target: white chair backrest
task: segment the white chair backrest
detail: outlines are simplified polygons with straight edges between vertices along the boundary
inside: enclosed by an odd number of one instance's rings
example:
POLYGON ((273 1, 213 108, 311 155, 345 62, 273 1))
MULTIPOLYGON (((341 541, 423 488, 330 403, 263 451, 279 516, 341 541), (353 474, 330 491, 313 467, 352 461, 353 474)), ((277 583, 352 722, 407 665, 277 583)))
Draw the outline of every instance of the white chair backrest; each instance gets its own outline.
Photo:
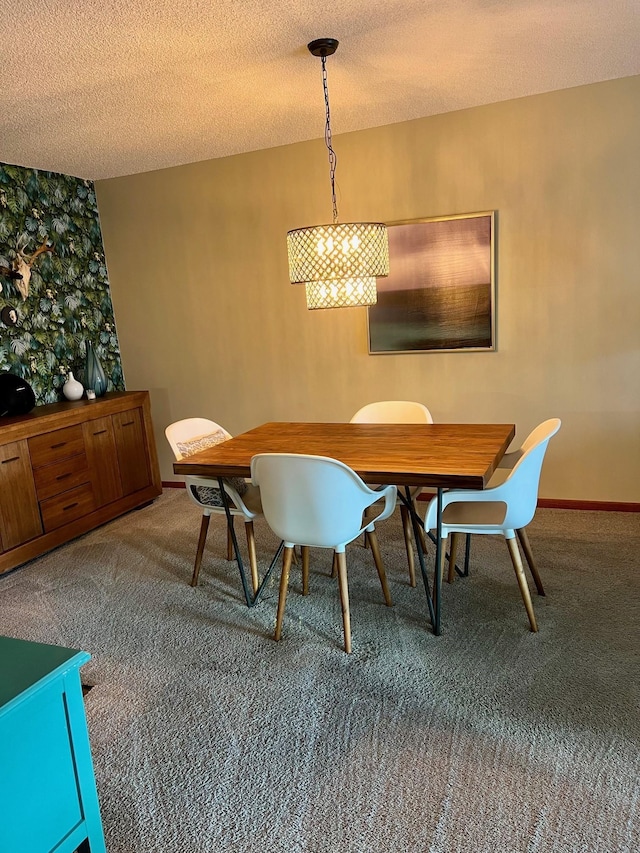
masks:
POLYGON ((424 423, 429 424, 433 423, 433 419, 427 407, 420 403, 411 401, 380 401, 367 404, 355 413, 350 422, 367 424, 382 423, 391 424, 395 423, 402 424, 424 423))
POLYGON ((288 543, 330 548, 349 542, 357 536, 362 527, 363 510, 371 503, 372 491, 351 468, 339 461, 328 457, 281 453, 265 453, 254 456, 251 462, 251 473, 253 484, 259 486, 265 519, 276 536, 288 543))
POLYGON ((559 429, 561 425, 560 419, 556 418, 551 418, 541 423, 532 430, 522 444, 520 449, 523 454, 541 441, 552 437, 559 429))
POLYGON ((181 460, 186 455, 179 446, 195 440, 201 438, 222 433, 225 439, 232 438, 231 434, 217 423, 207 419, 197 417, 184 419, 173 423, 166 427, 165 431, 165 435, 174 453, 176 460, 181 460))
MULTIPOLYGON (((544 458, 550 438, 560 429, 561 421, 556 417, 542 423, 533 430, 522 445, 522 455, 502 485, 496 488, 504 491, 504 499, 507 505, 506 515, 502 526, 507 529, 517 530, 527 526, 533 518, 537 503, 539 482, 544 458)), ((491 501, 491 493, 497 491, 492 489, 484 493, 491 501)))

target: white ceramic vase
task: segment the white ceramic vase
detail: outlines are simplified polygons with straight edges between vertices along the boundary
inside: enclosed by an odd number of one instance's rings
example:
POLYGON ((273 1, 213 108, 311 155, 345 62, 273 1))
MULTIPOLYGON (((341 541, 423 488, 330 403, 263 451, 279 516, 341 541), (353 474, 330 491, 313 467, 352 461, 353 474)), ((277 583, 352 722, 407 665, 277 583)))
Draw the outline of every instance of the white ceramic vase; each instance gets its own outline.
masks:
POLYGON ((74 378, 73 372, 69 372, 67 380, 64 384, 62 389, 64 397, 68 400, 73 401, 78 400, 83 396, 84 388, 82 384, 74 378))

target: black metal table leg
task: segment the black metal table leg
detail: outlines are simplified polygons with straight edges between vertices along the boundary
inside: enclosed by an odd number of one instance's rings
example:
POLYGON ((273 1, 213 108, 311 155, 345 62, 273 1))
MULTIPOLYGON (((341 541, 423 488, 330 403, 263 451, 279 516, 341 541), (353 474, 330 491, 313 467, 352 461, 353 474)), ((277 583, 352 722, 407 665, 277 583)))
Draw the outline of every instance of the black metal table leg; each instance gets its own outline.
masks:
POLYGON ((420 521, 417 516, 411 497, 410 487, 406 485, 406 497, 399 492, 401 498, 409 510, 415 542, 428 605, 429 613, 432 626, 435 626, 435 616, 429 584, 420 534, 418 527, 420 521))
POLYGON ((465 557, 463 577, 468 577, 469 573, 470 552, 471 544, 471 533, 466 533, 465 557))
POLYGON ((442 516, 443 488, 437 487, 437 495, 436 540, 436 550, 434 584, 434 608, 435 618, 433 623, 434 633, 438 637, 441 633, 441 583, 442 577, 441 570, 442 548, 442 516))
POLYGON ((284 548, 284 541, 281 541, 279 546, 271 562, 269 567, 256 592, 251 606, 255 606, 258 602, 265 588, 269 578, 284 548))
POLYGON ((257 604, 261 597, 271 574, 281 554, 285 543, 281 541, 268 569, 255 594, 256 595, 252 595, 247 579, 241 554, 239 548, 235 531, 233 524, 228 497, 223 486, 223 478, 219 477, 218 482, 227 520, 227 524, 231 535, 236 559, 240 575, 245 598, 248 607, 252 608, 257 604))
POLYGON ((471 544, 471 534, 467 533, 465 536, 465 547, 464 568, 462 571, 457 565, 454 567, 456 572, 459 577, 468 577, 469 575, 470 550, 471 544))
POLYGON ((255 599, 251 593, 245 572, 242 557, 239 548, 230 510, 228 496, 224 488, 223 478, 219 476, 218 481, 221 497, 227 520, 228 529, 231 535, 236 559, 240 575, 247 607, 252 607, 255 603, 255 599))

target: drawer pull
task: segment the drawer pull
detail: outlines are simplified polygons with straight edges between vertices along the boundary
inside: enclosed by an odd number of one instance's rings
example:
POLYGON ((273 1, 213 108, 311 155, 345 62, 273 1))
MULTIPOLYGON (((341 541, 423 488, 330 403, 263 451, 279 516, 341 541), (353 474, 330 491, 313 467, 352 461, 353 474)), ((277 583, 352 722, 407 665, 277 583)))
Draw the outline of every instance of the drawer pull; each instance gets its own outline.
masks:
POLYGON ((132 421, 126 422, 121 425, 124 427, 129 426, 134 424, 135 423, 132 419, 132 421))
POLYGON ((70 472, 63 474, 56 477, 56 480, 59 481, 63 480, 71 476, 71 472, 70 472))
POLYGON ((62 441, 64 442, 61 442, 51 445, 51 449, 57 449, 65 446, 67 442, 66 441, 62 441))
POLYGON ((12 457, 2 461, 2 464, 6 464, 11 462, 16 461, 20 459, 20 456, 15 456, 13 457, 12 457))
POLYGON ((77 506, 79 502, 78 503, 77 501, 65 507, 64 506, 63 511, 66 511, 72 509, 77 506))
POLYGON ((106 433, 107 431, 107 429, 103 429, 93 433, 94 437, 95 436, 106 433))

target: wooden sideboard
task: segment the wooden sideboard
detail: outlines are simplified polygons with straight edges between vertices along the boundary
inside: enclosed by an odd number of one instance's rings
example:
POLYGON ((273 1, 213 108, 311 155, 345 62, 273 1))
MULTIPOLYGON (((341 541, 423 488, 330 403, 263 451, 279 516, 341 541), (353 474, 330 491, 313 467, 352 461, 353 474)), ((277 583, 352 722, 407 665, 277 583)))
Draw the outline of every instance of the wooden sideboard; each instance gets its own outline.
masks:
POLYGON ((160 494, 162 489, 152 426, 148 391, 110 393, 96 400, 84 400, 39 406, 27 415, 0 418, 0 573, 7 571, 124 513, 149 502, 160 494))

